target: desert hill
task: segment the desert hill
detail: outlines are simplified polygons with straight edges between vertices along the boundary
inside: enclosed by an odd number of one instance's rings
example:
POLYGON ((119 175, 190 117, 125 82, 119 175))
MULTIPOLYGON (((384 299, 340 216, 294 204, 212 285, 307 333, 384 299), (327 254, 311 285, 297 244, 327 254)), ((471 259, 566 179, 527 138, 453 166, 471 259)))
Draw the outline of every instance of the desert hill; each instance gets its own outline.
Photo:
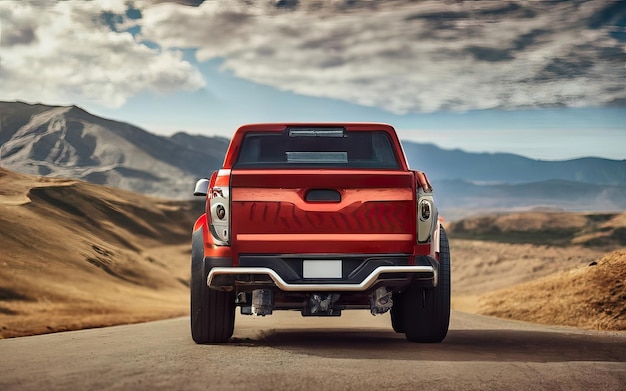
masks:
POLYGON ((141 321, 187 314, 188 296, 188 244, 192 224, 202 211, 203 204, 187 201, 168 201, 75 180, 28 176, 0 169, 0 336, 5 337, 141 321))
POLYGON ((626 291, 623 284, 626 279, 626 213, 569 213, 550 210, 538 210, 529 212, 490 214, 447 223, 453 254, 462 259, 452 263, 452 273, 457 277, 453 284, 453 302, 462 310, 532 322, 597 329, 626 330, 626 291))
POLYGON ((486 240, 507 243, 525 243, 566 246, 577 245, 589 247, 603 247, 613 248, 626 247, 626 212, 616 213, 569 213, 546 210, 538 210, 526 212, 492 214, 464 219, 460 221, 451 222, 448 227, 450 234, 459 239, 486 240))
POLYGON ((566 272, 560 273, 510 288, 496 291, 483 296, 480 300, 480 312, 487 315, 523 320, 537 323, 567 325, 581 328, 598 329, 626 330, 626 249, 610 253, 597 262, 566 272))

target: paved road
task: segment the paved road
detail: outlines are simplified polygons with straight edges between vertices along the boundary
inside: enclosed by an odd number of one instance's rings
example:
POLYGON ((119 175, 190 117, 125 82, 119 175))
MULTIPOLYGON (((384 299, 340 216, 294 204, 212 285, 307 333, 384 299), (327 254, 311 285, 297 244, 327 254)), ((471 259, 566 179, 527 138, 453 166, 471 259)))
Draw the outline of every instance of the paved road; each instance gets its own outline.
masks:
POLYGON ((545 327, 454 312, 448 337, 442 344, 411 344, 390 329, 388 316, 373 317, 366 312, 347 312, 340 318, 302 318, 296 313, 280 313, 264 318, 238 317, 233 341, 223 345, 195 345, 190 338, 188 318, 182 318, 142 324, 20 338, 0 340, 0 390, 151 390, 156 389, 179 390, 419 390, 438 389, 461 390, 537 390, 626 390, 626 333, 587 332, 568 328, 545 327))

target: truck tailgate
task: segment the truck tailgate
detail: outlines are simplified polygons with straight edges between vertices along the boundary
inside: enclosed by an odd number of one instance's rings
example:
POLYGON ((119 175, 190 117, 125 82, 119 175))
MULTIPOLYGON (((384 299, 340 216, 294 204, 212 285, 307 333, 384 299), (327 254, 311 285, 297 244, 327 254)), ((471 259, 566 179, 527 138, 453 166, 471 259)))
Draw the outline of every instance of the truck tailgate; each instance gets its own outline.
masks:
POLYGON ((233 169, 230 177, 231 195, 231 237, 233 249, 239 254, 292 254, 296 253, 341 254, 412 253, 415 245, 415 191, 411 173, 399 171, 363 170, 297 170, 233 169))

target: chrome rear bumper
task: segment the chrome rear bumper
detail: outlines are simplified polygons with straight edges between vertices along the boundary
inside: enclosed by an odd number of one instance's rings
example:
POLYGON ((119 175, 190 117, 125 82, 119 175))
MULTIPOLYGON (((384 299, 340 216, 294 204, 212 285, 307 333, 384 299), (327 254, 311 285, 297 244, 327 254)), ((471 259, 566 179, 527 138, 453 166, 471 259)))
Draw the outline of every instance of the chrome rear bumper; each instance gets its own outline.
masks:
POLYGON ((231 284, 225 284, 218 276, 233 276, 233 281, 237 282, 237 276, 252 276, 256 275, 269 277, 278 288, 283 291, 298 292, 313 292, 324 291, 347 292, 359 292, 366 291, 382 280, 383 274, 418 274, 426 278, 432 278, 435 287, 437 284, 437 270, 432 266, 380 266, 373 270, 368 276, 358 283, 339 283, 337 279, 329 279, 323 282, 316 281, 315 283, 288 283, 276 272, 270 268, 262 267, 213 267, 208 275, 207 282, 207 286, 217 289, 234 286, 231 284))

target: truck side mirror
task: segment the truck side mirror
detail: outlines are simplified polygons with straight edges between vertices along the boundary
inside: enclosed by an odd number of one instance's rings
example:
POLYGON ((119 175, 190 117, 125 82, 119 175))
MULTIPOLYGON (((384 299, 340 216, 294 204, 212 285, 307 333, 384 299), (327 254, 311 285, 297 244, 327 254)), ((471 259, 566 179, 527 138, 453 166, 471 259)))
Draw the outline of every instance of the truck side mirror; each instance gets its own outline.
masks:
POLYGON ((207 178, 203 178, 199 180, 196 183, 193 195, 196 196, 206 196, 208 192, 209 185, 209 181, 207 178))

